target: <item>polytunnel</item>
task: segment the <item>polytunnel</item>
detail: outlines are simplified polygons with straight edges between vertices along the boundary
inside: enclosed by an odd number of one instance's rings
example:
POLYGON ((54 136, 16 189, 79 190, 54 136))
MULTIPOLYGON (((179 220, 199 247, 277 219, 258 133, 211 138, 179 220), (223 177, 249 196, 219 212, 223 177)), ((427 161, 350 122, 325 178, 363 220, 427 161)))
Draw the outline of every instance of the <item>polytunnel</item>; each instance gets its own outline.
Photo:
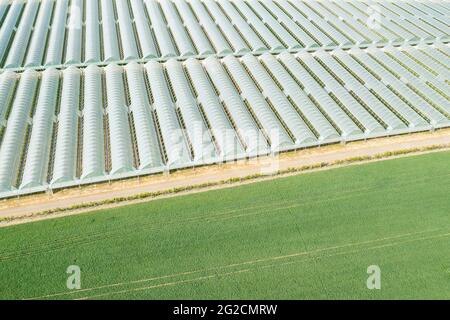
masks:
POLYGON ((76 176, 77 156, 77 150, 79 134, 80 112, 80 102, 84 99, 80 97, 81 83, 81 71, 74 67, 69 67, 63 71, 62 75, 64 80, 62 84, 59 111, 57 115, 57 130, 52 179, 51 183, 60 183, 74 180, 76 176))
POLYGON ((0 15, 0 68, 21 69, 28 67, 78 65, 136 60, 182 58, 232 54, 243 55, 249 52, 255 53, 310 50, 377 46, 426 43, 431 44, 436 40, 448 43, 450 29, 443 13, 448 12, 445 2, 404 0, 397 6, 386 0, 378 0, 369 2, 358 0, 330 0, 326 1, 308 0, 136 0, 2 0, 0 15))

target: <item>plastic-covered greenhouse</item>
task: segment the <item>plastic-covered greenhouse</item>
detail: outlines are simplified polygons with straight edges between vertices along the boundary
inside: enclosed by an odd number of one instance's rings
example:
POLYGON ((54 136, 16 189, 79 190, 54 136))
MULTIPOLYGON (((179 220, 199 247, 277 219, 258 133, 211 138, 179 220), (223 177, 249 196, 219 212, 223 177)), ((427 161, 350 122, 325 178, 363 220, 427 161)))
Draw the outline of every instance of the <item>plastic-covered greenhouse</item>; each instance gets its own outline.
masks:
POLYGON ((450 127, 450 1, 337 0, 0 0, 0 197, 4 197, 232 160, 332 143, 450 127))

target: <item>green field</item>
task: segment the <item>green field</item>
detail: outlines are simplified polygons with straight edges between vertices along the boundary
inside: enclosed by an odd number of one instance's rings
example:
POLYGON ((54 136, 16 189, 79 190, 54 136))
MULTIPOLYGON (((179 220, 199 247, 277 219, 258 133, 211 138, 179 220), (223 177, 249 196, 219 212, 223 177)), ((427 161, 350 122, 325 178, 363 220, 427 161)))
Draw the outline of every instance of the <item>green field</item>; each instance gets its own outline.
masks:
POLYGON ((146 203, 0 229, 0 298, 42 298, 153 299, 303 299, 362 298, 366 299, 393 298, 450 298, 450 152, 435 153, 328 170, 224 189, 158 200, 146 203), (78 265, 81 269, 81 291, 71 291, 66 288, 66 270, 69 265, 78 265), (370 290, 366 288, 367 268, 370 264, 381 267, 381 290, 370 290))

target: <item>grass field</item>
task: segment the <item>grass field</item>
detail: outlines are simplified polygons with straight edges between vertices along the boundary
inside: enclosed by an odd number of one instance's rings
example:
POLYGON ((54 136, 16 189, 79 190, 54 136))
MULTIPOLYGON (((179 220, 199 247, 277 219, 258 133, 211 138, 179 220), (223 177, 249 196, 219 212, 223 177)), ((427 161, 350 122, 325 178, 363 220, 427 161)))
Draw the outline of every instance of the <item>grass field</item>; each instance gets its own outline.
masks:
POLYGON ((125 298, 178 299, 251 299, 408 298, 450 298, 450 152, 439 152, 288 177, 231 188, 153 201, 142 204, 15 226, 0 229, 0 298, 72 298, 121 299, 125 298), (66 287, 68 265, 78 265, 81 269, 81 290, 69 291, 66 287), (367 290, 367 268, 370 264, 381 267, 381 290, 367 290))

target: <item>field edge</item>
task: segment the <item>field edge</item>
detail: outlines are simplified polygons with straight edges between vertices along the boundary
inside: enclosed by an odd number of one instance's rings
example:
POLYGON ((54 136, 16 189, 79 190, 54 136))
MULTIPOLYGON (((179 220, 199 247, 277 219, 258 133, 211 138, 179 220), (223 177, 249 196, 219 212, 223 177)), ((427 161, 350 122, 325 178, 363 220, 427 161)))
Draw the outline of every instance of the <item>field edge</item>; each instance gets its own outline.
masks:
POLYGON ((65 216, 118 207, 151 201, 176 196, 180 196, 193 193, 204 192, 211 190, 231 187, 289 176, 309 173, 321 170, 328 170, 351 165, 365 164, 370 162, 383 161, 402 157, 413 156, 435 152, 444 152, 450 150, 450 144, 439 144, 421 147, 402 149, 380 153, 372 155, 356 156, 338 160, 318 162, 313 164, 287 168, 268 173, 253 174, 241 177, 235 177, 219 180, 173 188, 152 192, 137 193, 133 195, 124 197, 115 197, 93 202, 84 202, 74 205, 33 212, 22 215, 0 216, 0 228, 18 224, 28 223, 46 219, 50 219, 61 218, 65 216))

